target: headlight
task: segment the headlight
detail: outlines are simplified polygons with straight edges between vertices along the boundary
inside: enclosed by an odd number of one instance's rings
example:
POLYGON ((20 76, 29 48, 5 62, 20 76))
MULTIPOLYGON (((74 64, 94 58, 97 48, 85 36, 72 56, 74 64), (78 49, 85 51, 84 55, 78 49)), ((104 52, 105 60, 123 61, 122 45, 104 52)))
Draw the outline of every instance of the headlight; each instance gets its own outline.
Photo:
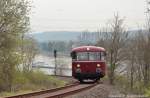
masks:
POLYGON ((102 65, 98 64, 97 63, 97 67, 100 67, 102 65))
POLYGON ((77 67, 80 67, 80 64, 77 64, 77 67))

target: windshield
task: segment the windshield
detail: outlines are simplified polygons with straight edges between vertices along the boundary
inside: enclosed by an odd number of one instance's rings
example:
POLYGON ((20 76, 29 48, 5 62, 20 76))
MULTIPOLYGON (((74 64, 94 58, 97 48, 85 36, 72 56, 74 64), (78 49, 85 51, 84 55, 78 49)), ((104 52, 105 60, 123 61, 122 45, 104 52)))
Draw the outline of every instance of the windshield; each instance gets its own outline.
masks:
POLYGON ((102 52, 79 52, 78 51, 76 60, 83 61, 88 60, 92 61, 103 60, 105 59, 104 53, 102 52))

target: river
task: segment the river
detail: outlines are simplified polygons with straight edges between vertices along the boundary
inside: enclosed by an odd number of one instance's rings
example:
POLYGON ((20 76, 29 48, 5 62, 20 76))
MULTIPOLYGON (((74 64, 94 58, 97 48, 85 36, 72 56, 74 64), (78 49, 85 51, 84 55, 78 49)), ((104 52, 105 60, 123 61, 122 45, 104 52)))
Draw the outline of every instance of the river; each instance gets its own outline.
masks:
MULTIPOLYGON (((51 75, 53 75, 55 71, 54 67, 55 69, 55 61, 54 57, 50 57, 43 55, 37 55, 34 60, 33 62, 33 66, 35 67, 31 67, 34 69, 32 70, 37 70, 37 69, 42 71, 46 74, 51 75)), ((56 60, 57 64, 56 62, 57 66, 57 75, 70 76, 72 75, 71 66, 72 68, 71 63, 71 58, 69 57, 58 57, 56 60), (63 69, 60 69, 61 68, 63 69)))

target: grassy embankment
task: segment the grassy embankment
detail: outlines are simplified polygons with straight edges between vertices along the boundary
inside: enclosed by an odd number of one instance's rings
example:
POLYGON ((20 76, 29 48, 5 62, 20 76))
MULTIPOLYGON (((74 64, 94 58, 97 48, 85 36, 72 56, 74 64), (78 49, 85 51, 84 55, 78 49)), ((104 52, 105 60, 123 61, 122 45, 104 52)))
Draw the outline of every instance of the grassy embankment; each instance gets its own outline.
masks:
POLYGON ((11 92, 1 92, 0 95, 1 97, 15 95, 20 94, 27 93, 35 91, 47 89, 52 88, 60 87, 65 85, 66 83, 67 82, 58 79, 51 76, 48 76, 43 73, 44 72, 38 71, 30 71, 32 72, 25 73, 21 72, 17 72, 15 73, 15 77, 13 82, 11 92))
POLYGON ((129 94, 133 95, 131 94, 136 95, 142 95, 149 96, 150 98, 150 81, 148 85, 147 83, 147 86, 145 86, 143 81, 135 81, 133 82, 133 86, 131 89, 131 80, 124 76, 116 76, 115 82, 115 86, 118 88, 121 93, 126 95, 129 94))
MULTIPOLYGON (((123 76, 116 75, 114 83, 114 85, 113 85, 115 89, 117 89, 120 93, 121 94, 128 95, 132 94, 130 95, 143 95, 148 97, 149 98, 150 98, 150 81, 149 84, 146 85, 148 86, 144 86, 144 85, 143 81, 134 81, 133 88, 131 88, 131 84, 129 79, 127 77, 123 76)), ((109 81, 108 77, 106 76, 102 79, 105 81, 109 81)))

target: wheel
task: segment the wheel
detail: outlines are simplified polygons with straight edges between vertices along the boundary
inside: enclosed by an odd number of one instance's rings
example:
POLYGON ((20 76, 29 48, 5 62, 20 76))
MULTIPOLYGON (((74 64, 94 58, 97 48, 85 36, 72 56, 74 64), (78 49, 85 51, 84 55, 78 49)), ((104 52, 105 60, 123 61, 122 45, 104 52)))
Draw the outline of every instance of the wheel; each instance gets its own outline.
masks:
POLYGON ((80 83, 83 83, 83 79, 79 79, 80 83))

